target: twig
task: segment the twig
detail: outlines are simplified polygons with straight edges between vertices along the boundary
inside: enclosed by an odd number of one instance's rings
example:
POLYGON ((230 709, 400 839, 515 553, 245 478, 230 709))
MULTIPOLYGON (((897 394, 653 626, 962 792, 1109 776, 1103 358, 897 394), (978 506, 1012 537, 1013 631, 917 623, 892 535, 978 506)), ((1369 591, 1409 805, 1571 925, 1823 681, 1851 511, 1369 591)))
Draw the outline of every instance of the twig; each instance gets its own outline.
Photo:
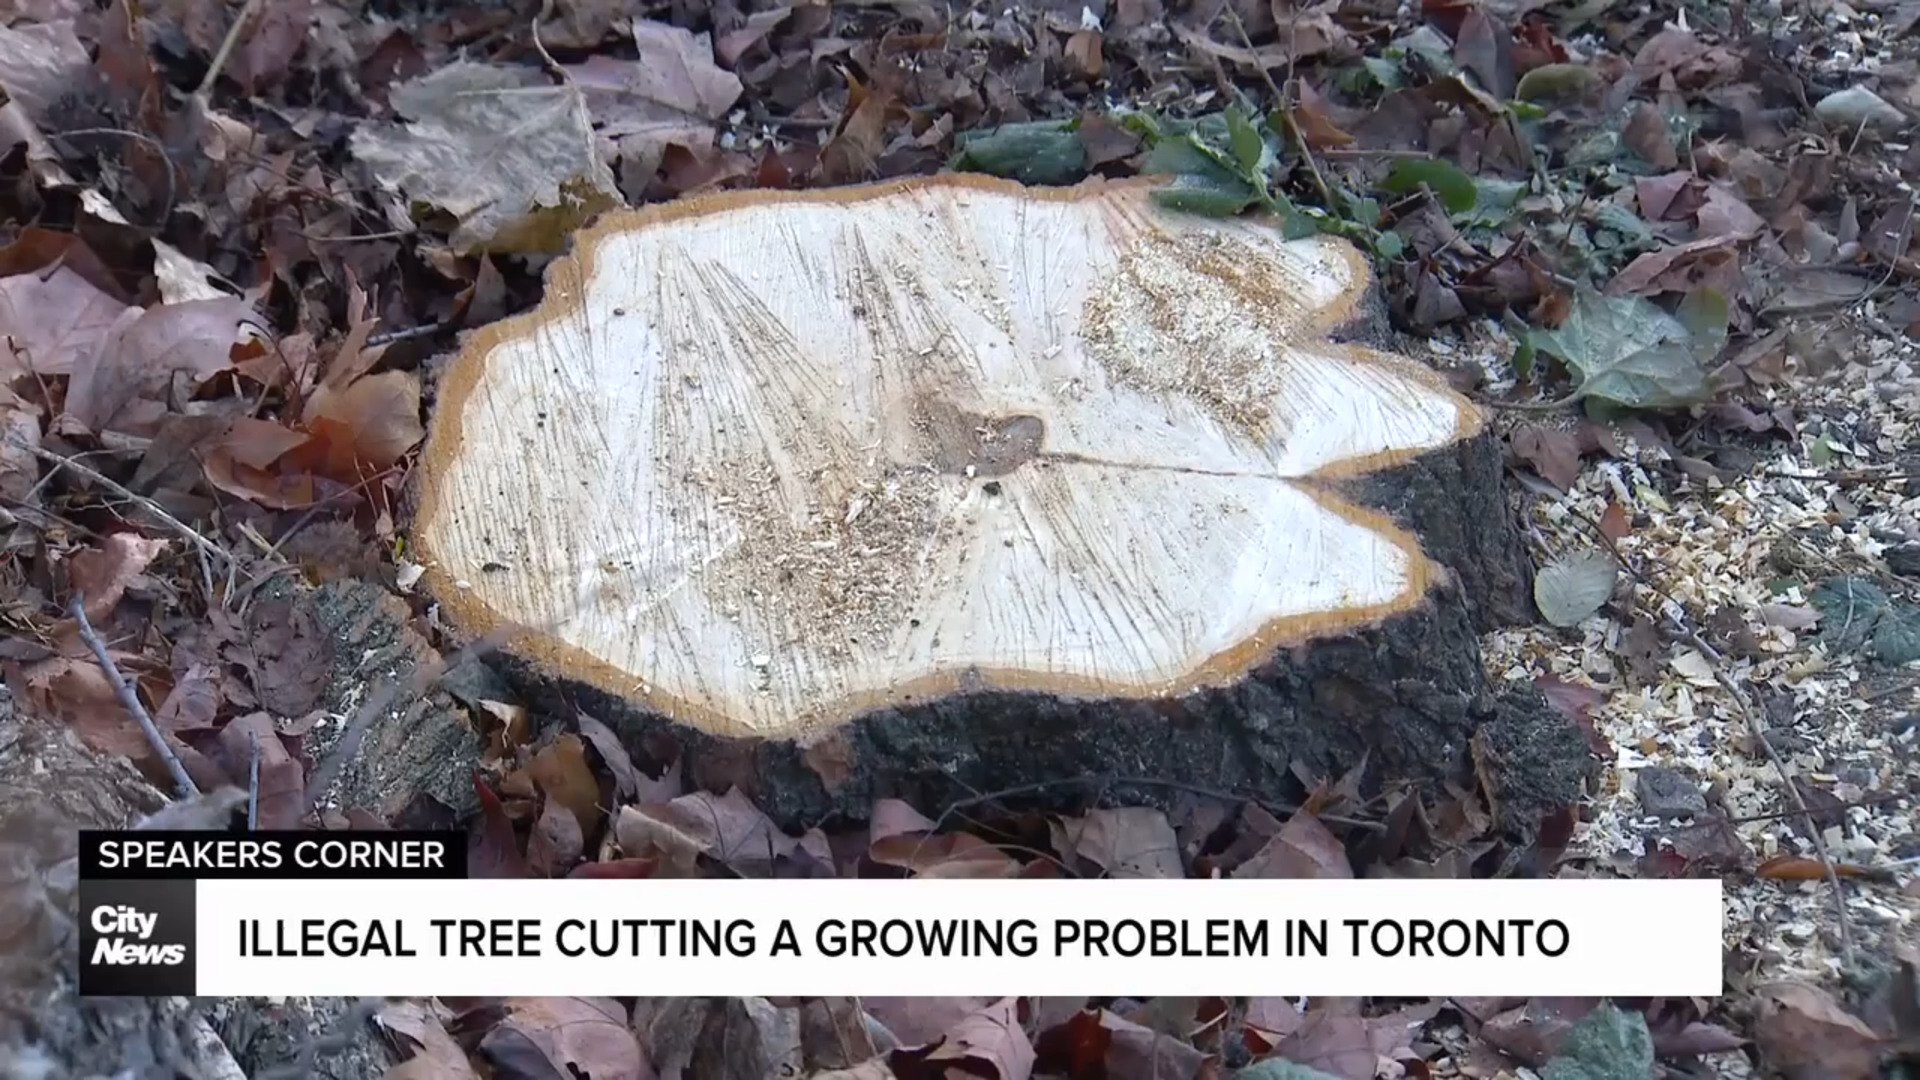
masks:
POLYGON ((88 620, 84 605, 84 596, 76 591, 68 609, 69 613, 76 621, 79 633, 107 675, 117 697, 138 723, 148 741, 162 760, 175 784, 177 797, 185 799, 197 796, 199 791, 132 688, 120 671, 88 620))
POLYGON ((1838 471, 1824 474, 1812 473, 1795 473, 1767 470, 1762 475, 1773 478, 1835 483, 1844 485, 1920 479, 1920 473, 1875 473, 1865 469, 1838 471))
POLYGON ((126 487, 72 458, 65 457, 15 438, 14 444, 59 468, 64 467, 106 488, 120 497, 137 504, 206 554, 216 558, 225 565, 231 566, 236 562, 230 554, 172 515, 152 500, 136 494, 126 487))
MULTIPOLYGON (((1835 804, 1825 808, 1825 812, 1839 812, 1858 807, 1862 808, 1882 805, 1915 798, 1915 792, 1899 792, 1847 802, 1835 804)), ((1728 824, 1742 824, 1797 816, 1800 812, 1797 808, 1728 818, 1728 824)))
POLYGON ((249 774, 247 808, 247 827, 250 832, 258 829, 259 770, 260 757, 257 733, 249 730, 249 774))
MULTIPOLYGON (((1340 214, 1342 209, 1336 205, 1331 188, 1319 168, 1312 149, 1293 118, 1290 92, 1294 81, 1294 64, 1297 41, 1298 21, 1289 23, 1290 35, 1285 89, 1277 85, 1264 64, 1255 64, 1268 88, 1274 95, 1276 106, 1291 138, 1298 149, 1323 200, 1327 213, 1340 214)), ((1242 19, 1232 3, 1224 4, 1224 13, 1228 16, 1243 44, 1251 55, 1258 56, 1242 19)))
POLYGON ((96 127, 49 133, 49 137, 70 141, 75 137, 110 135, 134 140, 143 143, 159 154, 166 166, 167 192, 162 211, 155 224, 145 227, 156 230, 163 229, 170 218, 177 192, 177 169, 165 145, 150 135, 122 128, 96 127))
POLYGON ((204 105, 210 97, 216 81, 235 48, 245 29, 254 17, 261 0, 246 0, 244 7, 224 37, 201 83, 194 94, 204 105))
POLYGON ((1680 624, 1669 612, 1668 618, 1687 644, 1691 645, 1710 661, 1716 681, 1732 696, 1742 715, 1750 734, 1758 741, 1779 775, 1796 813, 1805 822, 1809 838, 1821 863, 1825 880, 1831 889, 1843 953, 1850 961, 1854 953, 1853 937, 1845 905, 1846 895, 1822 836, 1822 831, 1777 749, 1771 742, 1756 711, 1750 704, 1747 693, 1722 670, 1723 656, 1694 631, 1680 624))
POLYGON ((436 321, 423 324, 414 327, 371 334, 366 341, 366 347, 370 348, 395 342, 428 336, 446 329, 445 324, 436 321))
POLYGON ((571 81, 566 71, 552 57, 541 38, 540 25, 543 20, 551 16, 554 0, 542 0, 541 8, 532 21, 531 34, 536 49, 549 72, 565 84, 571 81))

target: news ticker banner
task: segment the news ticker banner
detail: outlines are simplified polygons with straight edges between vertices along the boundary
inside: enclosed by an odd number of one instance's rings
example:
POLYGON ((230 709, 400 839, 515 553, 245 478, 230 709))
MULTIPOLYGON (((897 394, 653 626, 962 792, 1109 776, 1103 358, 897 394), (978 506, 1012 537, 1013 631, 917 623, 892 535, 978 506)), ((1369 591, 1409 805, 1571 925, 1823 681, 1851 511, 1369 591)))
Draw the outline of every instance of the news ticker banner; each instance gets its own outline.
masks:
POLYGON ((80 990, 86 995, 301 996, 879 996, 1028 994, 1079 997, 1132 992, 1181 996, 1718 996, 1722 985, 1722 891, 1718 880, 708 880, 467 880, 465 834, 400 832, 189 833, 82 832, 80 990))

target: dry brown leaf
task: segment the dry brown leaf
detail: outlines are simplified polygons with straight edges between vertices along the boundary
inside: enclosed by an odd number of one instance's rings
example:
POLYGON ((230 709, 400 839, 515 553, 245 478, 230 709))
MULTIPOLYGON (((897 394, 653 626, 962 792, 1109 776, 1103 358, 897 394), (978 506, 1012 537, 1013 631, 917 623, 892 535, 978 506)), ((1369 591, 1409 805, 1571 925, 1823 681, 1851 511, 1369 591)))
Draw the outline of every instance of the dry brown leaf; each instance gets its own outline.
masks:
POLYGON ((584 848, 584 838, 581 825, 572 812, 557 799, 549 797, 535 822, 528 841, 526 859, 530 870, 536 875, 548 877, 563 877, 581 858, 584 848))
POLYGON ((1071 34, 1063 48, 1063 54, 1074 71, 1081 76, 1089 79, 1098 78, 1104 69, 1103 36, 1098 30, 1084 29, 1071 34))
POLYGON ((156 557, 167 549, 170 541, 122 532, 107 536, 99 548, 84 550, 74 555, 69 565, 69 586, 85 597, 85 611, 89 620, 95 623, 105 620, 120 601, 129 583, 142 574, 156 557))
POLYGON ((1105 1010, 1099 1012, 1101 1025, 1111 1034, 1104 1059, 1110 1077, 1154 1077, 1163 1080, 1194 1080, 1204 1075, 1214 1059, 1193 1046, 1185 1037, 1177 1037, 1125 1019, 1105 1010))
POLYGON ((1163 813, 1148 806, 1096 809, 1084 817, 1056 819, 1050 822, 1055 850, 1070 862, 1076 856, 1086 859, 1114 878, 1184 878, 1178 839, 1163 813))
POLYGON ((924 834, 934 831, 935 823, 921 814, 909 804, 897 799, 884 798, 874 801, 869 818, 869 843, 876 844, 893 837, 908 834, 924 834))
POLYGON ((671 868, 685 874, 693 869, 698 854, 705 854, 731 865, 770 862, 788 853, 796 841, 782 833, 738 788, 731 788, 725 796, 716 797, 706 792, 695 792, 664 803, 652 803, 620 808, 614 831, 622 851, 633 857, 658 852, 671 868))
POLYGON ((182 732, 211 730, 215 725, 224 699, 222 693, 223 674, 217 665, 207 663, 194 663, 175 681, 174 685, 153 715, 154 722, 163 730, 177 734, 182 732))
POLYGON ((550 1076, 579 1076, 602 1080, 653 1080, 654 1073, 627 1025, 626 1010, 613 999, 573 998, 510 998, 504 1003, 508 1013, 480 1042, 479 1052, 501 1075, 527 1077, 550 1076))
POLYGON ((1805 983, 1785 982, 1764 985, 1755 991, 1760 1010, 1753 1030, 1762 1061, 1786 1080, 1873 1080, 1881 1075, 1880 1062, 1885 1044, 1864 1022, 1847 1011, 1825 990, 1805 983))
POLYGON ((427 1004, 414 1001, 399 1001, 388 1005, 376 1016, 375 1023, 408 1055, 407 1059, 387 1072, 383 1080, 479 1080, 465 1053, 446 1030, 441 1020, 427 1004))
POLYGON ((627 750, 615 733, 599 720, 581 712, 576 717, 581 736, 592 746, 615 781, 615 799, 623 800, 635 797, 641 790, 641 775, 632 762, 627 750))
POLYGON ((888 1056, 890 1065, 901 1080, 946 1080, 951 1069, 989 1080, 1029 1080, 1035 1061, 1035 1051, 1018 1018, 1017 998, 1008 997, 967 1015, 948 1030, 943 1040, 926 1050, 897 1050, 888 1056))
POLYGON ((966 1017, 991 1004, 998 999, 987 997, 868 997, 859 999, 868 1016, 885 1028, 900 1047, 919 1047, 932 1043, 966 1017))
POLYGON ((45 275, 33 271, 0 279, 0 338, 8 347, 0 348, 0 383, 28 373, 46 377, 72 374, 79 362, 92 355, 119 318, 133 309, 115 299, 66 266, 60 266, 45 275))
MULTIPOLYGON (((1826 865, 1820 859, 1782 853, 1764 861, 1754 869, 1754 877, 1762 879, 1788 881, 1823 881, 1827 878, 1826 865)), ((1832 863, 1832 871, 1835 876, 1841 878, 1875 877, 1875 871, 1871 868, 1849 863, 1832 863)))
POLYGON ((558 802, 574 815, 582 836, 590 835, 597 827, 605 813, 600 805, 599 783, 586 759, 585 745, 577 735, 563 734, 535 754, 527 770, 546 797, 558 802))
MULTIPOLYGON (((415 372, 392 370, 359 378, 342 390, 332 390, 324 386, 316 390, 305 411, 309 423, 317 427, 319 421, 333 421, 349 431, 354 456, 377 471, 389 468, 424 438, 426 432, 420 421, 421 397, 419 378, 415 372)), ((350 473, 335 479, 355 479, 350 473)))
POLYGON ((74 365, 65 413, 92 431, 118 430, 131 434, 150 434, 163 409, 176 373, 195 388, 218 373, 232 369, 236 361, 252 352, 246 327, 264 329, 251 303, 238 297, 158 306, 144 311, 127 308, 104 334, 97 349, 74 365))
POLYGON ((276 730, 272 716, 264 711, 232 719, 221 731, 219 740, 221 764, 230 777, 248 777, 252 775, 252 761, 257 747, 258 775, 257 799, 259 828, 265 830, 286 830, 298 828, 305 813, 305 776, 302 764, 289 753, 276 730))
POLYGON ((1601 534, 1608 539, 1617 542, 1631 533, 1631 523, 1625 507, 1617 501, 1610 501, 1597 522, 1601 534))
POLYGON ((957 832, 939 835, 920 833, 898 834, 869 845, 868 857, 874 862, 908 869, 923 877, 998 878, 1014 876, 1020 872, 1019 864, 998 847, 969 833, 957 832))
MULTIPOLYGON (((21 680, 30 706, 37 715, 60 720, 73 729, 89 747, 98 752, 123 756, 133 761, 150 777, 166 777, 137 723, 121 703, 107 675, 90 655, 83 657, 52 656, 24 668, 21 680)), ((116 664, 125 664, 127 657, 115 654, 116 664)), ((161 780, 163 790, 171 790, 171 780, 161 780)))
POLYGON ((1533 423, 1518 426, 1510 435, 1510 446, 1515 457, 1532 466, 1539 475, 1565 492, 1578 480, 1581 470, 1581 453, 1577 436, 1571 431, 1533 423))
POLYGON ((315 0, 279 0, 261 7, 259 15, 240 45, 230 56, 225 71, 251 96, 284 80, 292 70, 294 61, 308 41, 318 9, 315 0))
POLYGON ((40 446, 41 438, 39 411, 25 406, 6 387, 4 379, 0 379, 0 499, 12 505, 39 506, 39 459, 31 450, 40 446))
POLYGON ((1233 870, 1234 878, 1352 879, 1354 875, 1343 844, 1316 816, 1298 811, 1250 860, 1233 870))

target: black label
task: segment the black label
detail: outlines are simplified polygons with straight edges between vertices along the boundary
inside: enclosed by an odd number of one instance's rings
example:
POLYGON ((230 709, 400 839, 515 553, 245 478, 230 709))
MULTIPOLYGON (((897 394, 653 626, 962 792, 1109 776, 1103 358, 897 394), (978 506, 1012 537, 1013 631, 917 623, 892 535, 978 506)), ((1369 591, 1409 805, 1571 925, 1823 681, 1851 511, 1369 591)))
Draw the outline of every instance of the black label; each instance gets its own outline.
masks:
POLYGON ((84 879, 119 880, 270 879, 464 879, 467 875, 467 838, 463 832, 355 831, 215 832, 201 831, 82 831, 80 835, 80 876, 84 879))
POLYGON ((80 958, 79 984, 82 996, 194 996, 195 983, 196 885, 191 881, 114 881, 82 880, 79 886, 80 958))

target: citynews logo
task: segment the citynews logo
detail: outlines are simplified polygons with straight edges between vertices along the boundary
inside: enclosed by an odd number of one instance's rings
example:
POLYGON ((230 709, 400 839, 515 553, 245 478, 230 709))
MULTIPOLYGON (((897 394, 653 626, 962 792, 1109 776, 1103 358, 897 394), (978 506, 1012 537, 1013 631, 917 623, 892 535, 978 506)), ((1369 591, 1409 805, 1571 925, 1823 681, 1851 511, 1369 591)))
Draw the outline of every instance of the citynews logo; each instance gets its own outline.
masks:
POLYGON ((184 963, 187 956, 186 945, 179 943, 162 944, 149 941, 158 926, 160 916, 156 913, 142 912, 130 905, 99 905, 90 914, 90 928, 100 936, 95 939, 90 961, 94 965, 125 966, 176 966, 184 963))

